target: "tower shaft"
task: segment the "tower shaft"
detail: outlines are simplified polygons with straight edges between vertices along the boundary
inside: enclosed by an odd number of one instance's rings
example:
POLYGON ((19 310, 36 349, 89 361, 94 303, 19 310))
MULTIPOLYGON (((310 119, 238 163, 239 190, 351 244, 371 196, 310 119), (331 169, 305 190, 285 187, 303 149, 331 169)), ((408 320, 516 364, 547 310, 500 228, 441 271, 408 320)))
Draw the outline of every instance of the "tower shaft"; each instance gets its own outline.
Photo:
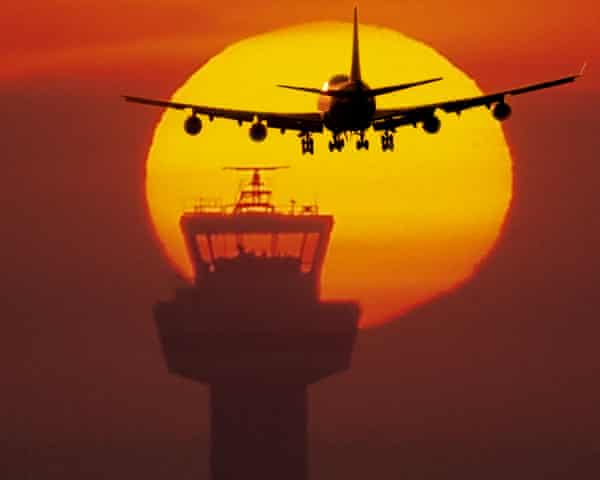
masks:
POLYGON ((270 479, 305 480, 308 476, 307 432, 308 406, 307 387, 302 385, 247 384, 239 383, 217 383, 211 385, 211 440, 210 463, 213 480, 225 480, 251 478, 270 479))

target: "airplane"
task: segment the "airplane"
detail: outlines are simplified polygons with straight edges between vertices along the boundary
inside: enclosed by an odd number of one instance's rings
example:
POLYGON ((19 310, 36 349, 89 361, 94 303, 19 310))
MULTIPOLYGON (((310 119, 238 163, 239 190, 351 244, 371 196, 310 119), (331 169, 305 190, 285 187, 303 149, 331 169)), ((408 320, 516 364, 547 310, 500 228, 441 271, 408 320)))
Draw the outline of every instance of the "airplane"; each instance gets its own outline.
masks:
POLYGON ((432 134, 439 132, 442 124, 435 111, 460 114, 464 110, 485 105, 497 120, 504 121, 513 113, 506 99, 512 96, 523 94, 572 82, 584 74, 585 63, 579 73, 557 79, 468 98, 455 99, 422 105, 382 109, 376 108, 376 97, 394 92, 440 81, 442 77, 371 89, 362 79, 359 54, 358 19, 357 7, 354 7, 352 60, 350 74, 335 74, 321 89, 288 85, 276 85, 279 87, 319 95, 320 110, 302 113, 282 113, 246 110, 237 110, 129 96, 124 96, 126 101, 149 105, 191 111, 190 116, 184 121, 184 130, 191 135, 198 135, 202 128, 202 121, 199 116, 204 115, 211 121, 215 118, 236 119, 240 126, 245 122, 251 122, 249 133, 251 139, 260 143, 266 139, 268 128, 279 129, 283 134, 287 130, 297 131, 301 140, 302 154, 314 154, 313 134, 329 130, 332 136, 328 151, 342 151, 349 136, 357 134, 356 150, 369 149, 369 141, 364 137, 369 128, 382 132, 381 145, 383 151, 394 151, 394 134, 399 127, 410 125, 415 126, 420 125, 425 132, 432 134))

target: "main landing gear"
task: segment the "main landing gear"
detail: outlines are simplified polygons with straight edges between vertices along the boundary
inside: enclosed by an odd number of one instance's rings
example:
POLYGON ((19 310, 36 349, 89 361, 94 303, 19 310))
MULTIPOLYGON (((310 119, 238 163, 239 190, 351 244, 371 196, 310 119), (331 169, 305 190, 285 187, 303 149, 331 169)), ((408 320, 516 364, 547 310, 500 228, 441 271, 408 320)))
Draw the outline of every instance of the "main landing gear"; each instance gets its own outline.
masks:
POLYGON ((302 153, 303 155, 307 153, 311 154, 312 156, 314 153, 314 141, 310 133, 306 132, 307 133, 302 133, 299 135, 302 139, 301 141, 302 153))
POLYGON ((381 138, 381 141, 382 151, 386 151, 388 150, 393 151, 394 149, 394 138, 392 133, 388 131, 387 130, 381 138))
MULTIPOLYGON (((310 132, 303 132, 299 134, 301 138, 302 154, 314 154, 314 141, 310 132)), ((393 131, 387 130, 381 137, 381 143, 382 151, 394 151, 394 140, 393 131)), ((337 151, 341 152, 344 148, 346 143, 340 134, 334 134, 328 145, 330 152, 337 151)), ((360 137, 356 143, 356 150, 369 150, 369 140, 365 138, 365 131, 359 133, 360 137)))
POLYGON ((335 150, 341 152, 345 145, 345 141, 337 135, 335 135, 331 141, 329 143, 329 151, 332 152, 335 150))

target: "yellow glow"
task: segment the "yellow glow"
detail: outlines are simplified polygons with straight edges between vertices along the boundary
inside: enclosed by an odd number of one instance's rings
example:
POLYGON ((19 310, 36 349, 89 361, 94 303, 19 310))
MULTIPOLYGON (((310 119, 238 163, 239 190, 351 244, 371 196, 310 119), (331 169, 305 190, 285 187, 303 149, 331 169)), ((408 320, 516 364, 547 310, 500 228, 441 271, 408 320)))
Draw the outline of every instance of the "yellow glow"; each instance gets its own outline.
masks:
MULTIPOLYGON (((188 278, 192 273, 178 225, 180 214, 200 197, 232 201, 240 182, 239 176, 220 168, 229 165, 291 165, 291 169, 268 175, 278 203, 287 204, 294 197, 300 204, 318 201, 321 211, 335 214, 336 223, 324 270, 322 289, 324 299, 359 299, 363 309, 362 326, 384 323, 466 280, 492 247, 501 227, 510 201, 512 184, 511 157, 501 128, 485 108, 462 113, 461 117, 439 114, 443 128, 436 136, 408 126, 397 131, 395 152, 381 152, 378 133, 369 131, 370 151, 355 151, 354 141, 341 153, 328 151, 329 135, 315 136, 315 157, 301 155, 299 141, 295 133, 270 130, 265 143, 253 143, 248 136, 248 123, 240 129, 235 121, 216 119, 211 123, 203 119, 204 127, 199 137, 189 137, 182 129, 187 114, 180 111, 166 111, 157 127, 147 161, 147 198, 151 217, 166 254, 178 270, 188 278)), ((172 96, 175 100, 205 105, 273 111, 316 112, 317 95, 275 88, 277 83, 316 87, 336 73, 348 73, 351 56, 351 24, 316 22, 265 34, 233 44, 202 67, 172 96)), ((360 26, 362 75, 371 88, 442 76, 444 81, 377 98, 379 107, 404 106, 480 94, 476 84, 433 49, 393 31, 370 26, 360 26)))

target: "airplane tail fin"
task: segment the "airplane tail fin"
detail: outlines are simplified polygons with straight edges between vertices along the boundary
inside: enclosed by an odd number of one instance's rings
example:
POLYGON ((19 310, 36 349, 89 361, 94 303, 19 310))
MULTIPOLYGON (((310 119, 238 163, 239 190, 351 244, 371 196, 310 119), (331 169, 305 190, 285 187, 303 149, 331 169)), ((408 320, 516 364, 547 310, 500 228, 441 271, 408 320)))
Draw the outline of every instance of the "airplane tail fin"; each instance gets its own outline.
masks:
POLYGON ((359 52, 358 27, 358 7, 355 5, 354 10, 353 40, 352 55, 352 63, 351 67, 350 80, 353 82, 360 81, 361 79, 360 61, 359 52))

